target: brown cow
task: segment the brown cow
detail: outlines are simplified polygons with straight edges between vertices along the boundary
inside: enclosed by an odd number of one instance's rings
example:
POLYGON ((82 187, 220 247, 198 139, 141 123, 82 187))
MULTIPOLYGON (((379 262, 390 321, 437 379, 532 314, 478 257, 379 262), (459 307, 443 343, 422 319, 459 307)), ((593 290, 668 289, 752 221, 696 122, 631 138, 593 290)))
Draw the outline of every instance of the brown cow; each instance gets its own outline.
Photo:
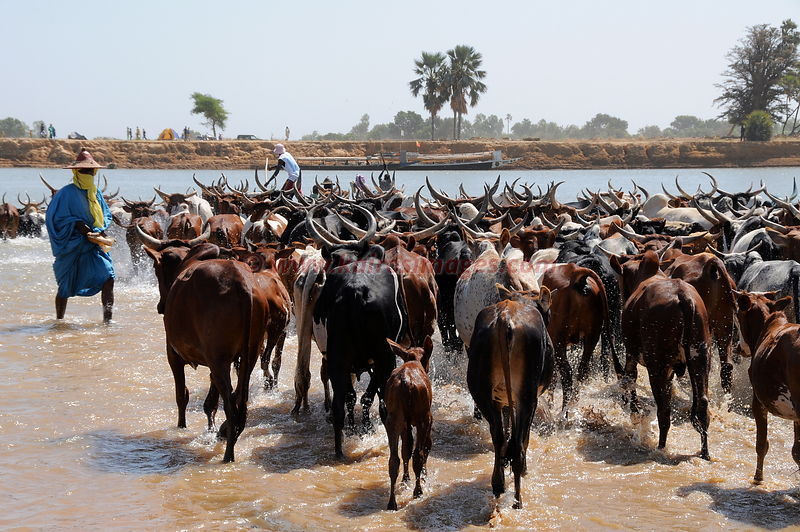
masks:
POLYGON ((554 347, 555 359, 560 371, 563 391, 563 406, 565 414, 568 404, 577 396, 573 386, 572 370, 567 357, 567 350, 570 345, 582 343, 583 351, 577 375, 579 383, 585 381, 588 376, 592 354, 602 334, 608 335, 606 343, 612 350, 615 368, 621 368, 610 338, 608 302, 603 282, 594 271, 569 263, 553 265, 546 270, 540 281, 541 286, 545 286, 551 291, 551 318, 547 328, 554 347))
POLYGON ((246 423, 250 375, 261 353, 269 319, 267 302, 268 294, 249 267, 243 262, 212 258, 219 255, 219 247, 205 243, 193 249, 167 244, 166 248, 145 250, 154 262, 161 298, 158 306, 163 310, 168 360, 174 376, 179 428, 186 428, 185 412, 189 397, 185 383, 184 368, 185 364, 206 366, 210 368, 212 387, 204 405, 211 426, 216 408, 217 393, 222 395, 227 422, 219 430, 228 439, 223 462, 234 461, 234 446, 246 423), (232 363, 238 360, 239 366, 236 390, 232 389, 230 372, 232 363))
POLYGON ((555 241, 559 231, 564 222, 562 219, 557 227, 553 229, 544 228, 536 229, 531 227, 522 229, 516 234, 512 236, 510 242, 511 246, 521 250, 525 261, 529 261, 532 255, 538 250, 551 248, 555 245, 555 241))
POLYGON ((431 436, 432 420, 431 408, 432 404, 432 394, 431 383, 428 377, 429 363, 433 347, 431 336, 425 336, 423 347, 405 348, 387 338, 387 342, 394 353, 406 362, 393 370, 387 381, 384 394, 387 414, 384 423, 387 432, 390 454, 389 462, 390 486, 390 497, 387 509, 396 511, 395 486, 399 470, 398 442, 402 440, 402 455, 404 471, 402 482, 407 482, 409 478, 408 464, 413 452, 413 468, 417 479, 413 495, 415 499, 422 495, 421 479, 432 444, 431 436), (416 428, 416 442, 412 434, 412 428, 416 428))
POLYGON ((203 225, 202 218, 198 215, 184 211, 170 217, 169 223, 167 228, 166 235, 167 239, 189 240, 197 237, 201 234, 203 225))
MULTIPOLYGON (((421 347, 424 339, 433 335, 437 318, 437 309, 438 287, 434 276, 433 267, 428 259, 417 254, 400 245, 388 249, 384 256, 384 262, 395 271, 400 279, 406 302, 409 321, 408 328, 411 346, 421 347)), ((408 246, 413 248, 416 244, 413 238, 408 246)))
POLYGON ((497 289, 505 300, 485 308, 478 314, 468 353, 467 384, 475 404, 489 424, 495 453, 492 486, 494 496, 499 497, 505 490, 504 465, 510 462, 515 482, 515 508, 521 508, 521 477, 527 473, 526 457, 530 428, 540 395, 551 383, 553 371, 553 347, 547 332, 550 302, 550 291, 542 286, 538 300, 529 292, 512 292, 498 284, 497 289))
POLYGON ((749 374, 753 390, 752 408, 757 430, 756 439, 757 465, 753 480, 759 484, 763 479, 763 462, 769 447, 767 436, 768 413, 794 422, 794 440, 791 457, 800 465, 800 355, 800 325, 789 323, 783 311, 792 302, 791 295, 773 302, 776 292, 757 294, 737 292, 736 296, 742 348, 745 356, 752 356, 749 374))
POLYGON ((206 227, 211 229, 211 235, 208 241, 221 247, 229 248, 240 245, 244 225, 241 218, 238 214, 219 214, 209 218, 206 223, 206 227))
POLYGON ((4 240, 11 238, 16 238, 19 229, 20 219, 19 210, 13 204, 5 202, 5 193, 0 202, 0 237, 4 240))
POLYGON ((621 267, 614 257, 611 265, 622 272, 624 296, 628 296, 622 315, 622 329, 627 358, 622 387, 629 399, 632 413, 638 414, 640 408, 636 393, 637 365, 641 364, 647 368, 656 405, 659 428, 659 449, 664 449, 670 426, 672 379, 675 374, 681 377, 688 367, 693 397, 690 418, 693 426, 701 435, 701 457, 709 460, 707 432, 709 422, 707 392, 708 386, 709 358, 708 345, 710 337, 707 313, 702 298, 691 285, 680 279, 666 278, 659 268, 659 261, 656 253, 648 250, 641 260, 628 261, 621 267))
POLYGON ((708 313, 710 332, 717 348, 721 366, 720 368, 721 384, 725 393, 730 393, 733 369, 731 347, 734 330, 734 294, 735 284, 727 272, 724 263, 711 253, 701 253, 696 255, 679 255, 665 272, 667 276, 684 280, 693 286, 702 298, 708 313))
POLYGON ((132 263, 134 267, 138 267, 144 255, 142 248, 142 244, 134 227, 134 224, 138 225, 145 233, 160 241, 163 237, 163 231, 160 225, 152 216, 156 212, 152 206, 155 201, 155 197, 150 201, 138 201, 132 202, 123 198, 124 205, 122 207, 123 211, 130 214, 130 223, 126 224, 114 217, 114 222, 118 225, 126 229, 126 241, 129 247, 132 263))

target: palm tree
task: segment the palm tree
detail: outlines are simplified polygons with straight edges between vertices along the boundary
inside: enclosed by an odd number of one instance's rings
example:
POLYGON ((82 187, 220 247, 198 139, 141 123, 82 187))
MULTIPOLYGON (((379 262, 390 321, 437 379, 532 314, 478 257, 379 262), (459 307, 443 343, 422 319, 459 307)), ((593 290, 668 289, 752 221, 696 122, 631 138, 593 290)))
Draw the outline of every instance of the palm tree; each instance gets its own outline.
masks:
POLYGON ((445 80, 447 69, 445 62, 445 57, 441 52, 431 53, 422 51, 422 58, 414 60, 415 66, 414 73, 419 77, 409 83, 412 94, 416 97, 423 91, 423 101, 425 108, 431 115, 431 140, 434 140, 435 130, 435 118, 449 97, 445 80))
POLYGON ((469 106, 475 106, 481 94, 485 92, 488 87, 480 80, 486 77, 486 72, 480 69, 482 61, 482 55, 476 51, 473 47, 465 45, 459 45, 447 52, 450 63, 447 79, 447 86, 449 87, 450 105, 454 113, 454 138, 460 139, 461 123, 462 115, 468 113, 467 98, 469 98, 469 106))

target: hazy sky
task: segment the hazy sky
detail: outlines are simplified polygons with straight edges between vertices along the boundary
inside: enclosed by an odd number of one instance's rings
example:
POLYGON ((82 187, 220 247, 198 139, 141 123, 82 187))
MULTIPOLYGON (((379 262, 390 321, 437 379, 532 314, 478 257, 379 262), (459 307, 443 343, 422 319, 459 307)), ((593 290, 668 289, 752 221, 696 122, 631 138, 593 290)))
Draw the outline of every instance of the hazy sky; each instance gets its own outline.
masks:
POLYGON ((599 111, 628 119, 630 132, 650 123, 665 127, 680 113, 712 118, 720 112, 713 103, 729 49, 744 35, 747 26, 763 23, 777 25, 788 17, 800 23, 800 0, 546 1, 323 1, 261 2, 227 1, 55 1, 7 0, 2 2, 0 72, 0 118, 11 115, 29 124, 38 119, 53 123, 60 137, 75 129, 87 136, 124 136, 126 126, 143 126, 152 139, 163 127, 204 129, 201 117, 191 115, 190 93, 197 91, 222 99, 230 115, 224 135, 253 134, 263 138, 281 135, 288 124, 293 139, 312 132, 346 132, 367 112, 372 125, 391 121, 398 110, 413 110, 427 116, 420 98, 413 98, 408 90, 415 58, 423 51, 444 51, 458 44, 470 44, 483 54, 488 90, 467 116, 511 113, 513 123, 525 118, 581 125, 599 111))

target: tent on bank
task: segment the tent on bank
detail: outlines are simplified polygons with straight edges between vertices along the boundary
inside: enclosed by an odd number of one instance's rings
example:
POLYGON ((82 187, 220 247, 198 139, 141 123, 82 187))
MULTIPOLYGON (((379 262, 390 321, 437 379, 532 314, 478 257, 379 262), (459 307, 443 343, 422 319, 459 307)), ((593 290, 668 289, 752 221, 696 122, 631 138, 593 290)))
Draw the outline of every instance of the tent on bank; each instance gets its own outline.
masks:
POLYGON ((174 129, 170 128, 165 128, 159 135, 157 139, 160 140, 175 140, 179 138, 179 136, 174 129))

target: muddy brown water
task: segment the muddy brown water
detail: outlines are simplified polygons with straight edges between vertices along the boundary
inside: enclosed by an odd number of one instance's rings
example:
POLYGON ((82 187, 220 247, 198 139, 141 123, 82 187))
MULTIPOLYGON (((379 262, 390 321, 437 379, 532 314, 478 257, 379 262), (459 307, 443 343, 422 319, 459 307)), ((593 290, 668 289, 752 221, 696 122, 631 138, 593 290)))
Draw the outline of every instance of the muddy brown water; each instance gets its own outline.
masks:
MULTIPOLYGON (((792 426, 787 422, 770 417, 770 444, 763 486, 753 487, 755 424, 740 405, 750 402, 745 365, 737 367, 733 412, 721 401, 716 366, 712 372, 710 445, 711 463, 695 457, 700 439, 688 422, 688 382, 676 383, 674 423, 665 452, 655 450, 656 427, 653 411, 644 423, 635 426, 618 401, 618 388, 598 377, 583 388, 573 421, 564 425, 546 424, 532 436, 528 453, 529 473, 523 483, 524 509, 513 511, 510 492, 495 505, 489 482, 493 458, 487 424, 474 420, 464 377, 466 362, 463 357, 452 360, 435 351, 433 444, 423 496, 412 500, 413 483, 399 491, 397 512, 388 512, 388 452, 385 433, 373 407, 374 434, 345 438, 345 462, 333 458, 333 431, 324 416, 316 348, 312 360, 311 412, 296 423, 291 417, 296 339, 292 330, 286 347, 278 392, 265 392, 258 368, 251 379, 252 399, 247 426, 237 445, 235 464, 221 464, 225 445, 206 432, 202 401, 207 390, 208 370, 186 368, 190 397, 186 429, 178 430, 173 381, 165 358, 163 325, 155 310, 158 294, 152 275, 131 276, 124 249, 116 252, 119 274, 114 323, 103 326, 99 298, 71 299, 64 322, 55 321, 51 304, 55 289, 47 241, 23 239, 0 244, 0 472, 0 527, 123 529, 228 529, 261 528, 273 530, 383 529, 456 530, 493 526, 503 529, 665 529, 776 529, 800 526, 797 468, 791 458, 792 426)), ((644 371, 640 372, 640 393, 651 398, 644 371)))

